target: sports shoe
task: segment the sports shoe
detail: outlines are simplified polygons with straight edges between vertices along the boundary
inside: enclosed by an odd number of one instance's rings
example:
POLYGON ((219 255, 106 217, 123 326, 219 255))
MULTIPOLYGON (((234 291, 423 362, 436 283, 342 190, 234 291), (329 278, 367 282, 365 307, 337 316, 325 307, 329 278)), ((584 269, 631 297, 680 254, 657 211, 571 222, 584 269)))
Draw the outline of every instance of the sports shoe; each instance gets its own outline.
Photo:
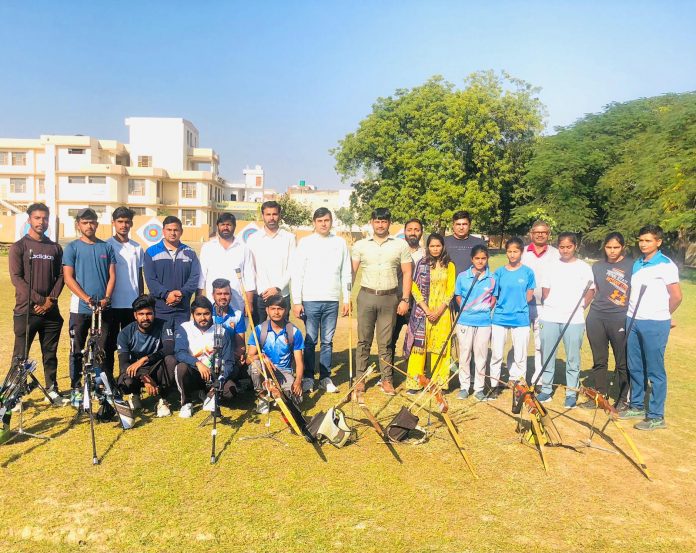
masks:
POLYGON ((629 406, 626 410, 621 411, 619 414, 619 419, 635 419, 633 418, 645 419, 645 409, 637 409, 629 406))
POLYGON ((634 425, 634 428, 641 430, 650 431, 659 429, 663 429, 667 428, 664 418, 648 418, 634 425))
POLYGON ((537 395, 536 394, 536 399, 541 403, 548 403, 552 401, 552 397, 550 394, 542 392, 537 395))
POLYGON ((391 396, 395 396, 396 392, 391 381, 392 380, 382 379, 380 382, 380 387, 381 391, 387 395, 391 396))
POLYGON ((482 391, 478 391, 474 393, 474 398, 478 401, 480 402, 485 401, 488 399, 484 392, 482 391))
POLYGON ((302 381, 302 391, 305 392, 312 392, 314 388, 314 380, 315 379, 307 377, 309 378, 303 378, 302 381))
POLYGON ((500 392, 497 388, 493 388, 486 397, 486 401, 492 401, 496 400, 500 396, 500 392))
POLYGON ((407 389, 405 393, 410 396, 415 396, 421 393, 422 390, 420 389, 407 389))
POLYGON ((171 415, 171 411, 168 404, 165 399, 160 398, 157 405, 156 414, 158 418, 166 417, 171 415))
POLYGON ((257 401, 256 410, 257 414, 264 415, 269 413, 269 403, 266 399, 260 398, 258 398, 257 401))
POLYGON ((571 396, 572 397, 566 397, 564 404, 564 407, 569 410, 571 409, 575 409, 577 406, 576 398, 571 396))
POLYGON ((60 407, 70 404, 70 399, 63 396, 55 389, 48 390, 48 397, 45 398, 44 402, 52 404, 53 406, 60 407))
POLYGON ((73 408, 78 409, 82 406, 83 400, 84 399, 82 389, 72 389, 70 397, 70 403, 73 408))
POLYGON ((133 393, 128 401, 130 407, 133 411, 140 410, 142 409, 142 405, 140 395, 141 394, 133 393))
POLYGON ((584 402, 577 405, 577 407, 584 409, 590 410, 595 409, 597 408, 597 404, 593 400, 589 400, 584 402))
POLYGON ((622 400, 618 401, 613 405, 616 410, 620 412, 623 411, 627 410, 629 408, 629 404, 625 401, 622 400))
POLYGON ((330 377, 326 377, 321 379, 319 385, 320 389, 324 390, 328 393, 338 393, 339 391, 338 387, 335 386, 330 377))
POLYGON ((183 405, 182 405, 179 413, 179 417, 182 418, 191 418, 193 413, 193 408, 192 403, 187 403, 183 405))
POLYGON ((211 394, 209 393, 203 403, 202 409, 205 411, 209 412, 213 412, 215 407, 215 401, 214 392, 211 394))
POLYGON ((464 400, 468 398, 469 397, 469 393, 468 390, 466 390, 462 389, 457 396, 457 399, 462 400, 464 400))

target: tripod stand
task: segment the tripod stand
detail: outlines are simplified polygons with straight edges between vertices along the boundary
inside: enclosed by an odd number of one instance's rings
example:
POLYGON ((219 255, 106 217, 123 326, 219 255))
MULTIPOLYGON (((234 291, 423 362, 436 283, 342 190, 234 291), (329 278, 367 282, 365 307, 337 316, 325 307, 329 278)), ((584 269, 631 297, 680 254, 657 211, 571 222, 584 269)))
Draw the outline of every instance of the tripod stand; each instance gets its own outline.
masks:
MULTIPOLYGON (((29 340, 29 327, 30 315, 33 304, 31 300, 31 294, 33 283, 33 249, 28 250, 28 286, 27 309, 25 317, 25 334, 23 358, 15 357, 11 368, 1 389, 0 398, 4 398, 1 403, 7 412, 7 407, 12 409, 19 404, 19 419, 17 429, 9 432, 13 435, 4 442, 8 443, 20 436, 45 440, 49 440, 52 438, 28 432, 24 429, 23 418, 24 414, 23 403, 23 397, 37 387, 52 404, 53 402, 48 392, 40 383, 33 373, 37 363, 28 359, 30 345, 29 340)), ((0 419, 4 419, 5 413, 0 419)))

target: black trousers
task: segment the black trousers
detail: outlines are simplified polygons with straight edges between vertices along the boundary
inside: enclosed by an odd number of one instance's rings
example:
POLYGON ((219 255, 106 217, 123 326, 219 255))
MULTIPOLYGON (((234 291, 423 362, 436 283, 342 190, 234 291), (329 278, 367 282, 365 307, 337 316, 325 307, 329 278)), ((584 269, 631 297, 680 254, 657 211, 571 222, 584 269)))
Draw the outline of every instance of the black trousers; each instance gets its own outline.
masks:
POLYGON ((127 367, 123 367, 118 378, 118 387, 122 394, 139 394, 144 386, 141 378, 149 375, 159 388, 159 393, 160 397, 165 398, 168 392, 174 384, 175 380, 174 374, 176 363, 174 356, 169 356, 165 359, 162 359, 152 364, 147 363, 140 368, 133 377, 129 376, 126 371, 127 367))
POLYGON ((174 377, 176 385, 180 395, 181 406, 187 403, 192 403, 194 398, 194 392, 201 390, 205 391, 208 387, 195 366, 191 366, 185 363, 177 362, 174 356, 168 356, 164 361, 168 364, 174 364, 174 377))
MULTIPOLYGON (((111 322, 105 344, 105 370, 110 374, 114 375, 114 358, 117 347, 117 340, 119 332, 129 324, 134 321, 133 310, 129 308, 116 308, 110 310, 111 316, 111 322)), ((124 369, 119 368, 119 376, 124 369)))
MULTIPOLYGON (((28 343, 30 349, 35 337, 38 333, 44 371, 45 385, 47 389, 57 389, 57 349, 62 327, 64 321, 57 307, 44 315, 29 314, 28 343)), ((15 315, 13 318, 15 339, 13 351, 13 356, 24 356, 26 320, 26 315, 15 315)))
MULTIPOLYGON (((265 300, 259 295, 255 293, 252 308, 252 316, 254 327, 267 319, 265 300)), ((290 300, 289 296, 284 296, 282 303, 286 310, 286 321, 290 315, 290 300)))
POLYGON ((392 339, 388 349, 390 349, 392 358, 395 359, 396 357, 396 349, 400 334, 404 326, 408 324, 410 316, 410 311, 405 315, 396 315, 396 320, 393 331, 392 339))
MULTIPOLYGON (((69 322, 70 344, 70 369, 71 389, 80 388, 82 375, 83 363, 82 351, 85 346, 91 325, 91 314, 75 313, 70 313, 69 322)), ((101 333, 97 343, 98 347, 103 350, 109 330, 111 319, 111 310, 107 310, 102 313, 102 320, 101 333)), ((110 373, 107 366, 102 367, 113 382, 113 365, 110 373)))
POLYGON ((593 357, 592 378, 595 388, 606 396, 609 392, 608 371, 609 349, 610 343, 613 352, 616 370, 615 375, 617 386, 616 401, 626 401, 628 389, 627 357, 625 328, 626 320, 625 315, 602 316, 591 309, 586 320, 586 330, 593 357))

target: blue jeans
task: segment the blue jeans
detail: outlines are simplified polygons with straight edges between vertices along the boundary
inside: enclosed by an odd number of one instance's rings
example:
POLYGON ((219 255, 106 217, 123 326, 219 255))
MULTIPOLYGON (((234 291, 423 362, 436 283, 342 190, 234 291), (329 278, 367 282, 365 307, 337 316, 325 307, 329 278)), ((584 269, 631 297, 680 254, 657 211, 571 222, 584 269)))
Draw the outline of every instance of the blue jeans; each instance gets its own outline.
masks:
MULTIPOLYGON (((555 352, 551 351, 559 337, 565 323, 548 322, 542 320, 540 333, 542 364, 546 367, 542 376, 542 393, 552 394, 555 369, 555 359, 558 352, 558 347, 555 352), (553 359, 547 362, 553 352, 553 359)), ((562 339, 566 355, 566 385, 571 388, 577 388, 579 384, 580 360, 580 353, 585 327, 585 323, 575 323, 569 325, 562 339)), ((566 389, 566 398, 576 398, 578 392, 566 389)))
POLYGON ((647 380, 651 381, 652 389, 648 405, 647 418, 663 418, 667 389, 667 381, 664 360, 664 356, 672 321, 636 320, 627 339, 628 357, 628 369, 631 386, 630 405, 636 409, 643 409, 647 380))
POLYGON ((331 369, 333 346, 333 338, 336 328, 339 306, 339 301, 304 301, 303 305, 305 317, 306 334, 305 338, 304 361, 305 368, 303 378, 313 378, 315 373, 315 349, 321 333, 321 343, 319 361, 320 365, 319 370, 320 379, 331 376, 331 369))

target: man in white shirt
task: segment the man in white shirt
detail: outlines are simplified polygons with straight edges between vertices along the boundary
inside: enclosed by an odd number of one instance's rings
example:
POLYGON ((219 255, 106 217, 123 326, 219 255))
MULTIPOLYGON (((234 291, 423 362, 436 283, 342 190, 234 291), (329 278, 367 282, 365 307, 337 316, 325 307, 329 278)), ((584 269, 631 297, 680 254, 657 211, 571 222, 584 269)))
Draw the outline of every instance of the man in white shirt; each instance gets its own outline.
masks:
POLYGON ((248 246, 251 251, 254 263, 255 275, 255 294, 252 309, 253 324, 257 325, 266 318, 266 309, 265 300, 275 295, 281 295, 283 299, 283 306, 288 314, 290 310, 290 261, 294 254, 296 246, 294 234, 280 228, 281 206, 273 200, 262 203, 261 212, 264 223, 263 229, 253 234, 248 241, 248 246))
POLYGON ((535 350, 534 355, 535 364, 534 373, 531 380, 535 380, 540 372, 542 367, 540 328, 540 317, 543 306, 541 301, 542 291, 541 283, 545 280, 545 275, 549 267, 560 259, 560 255, 557 249, 549 244, 550 234, 550 226, 544 220, 537 220, 532 226, 529 234, 531 242, 522 255, 522 264, 531 268, 534 273, 536 284, 533 299, 529 305, 530 323, 533 330, 535 350))
POLYGON ((143 275, 144 253, 142 247, 128 236, 133 224, 134 211, 124 206, 115 209, 112 215, 112 223, 115 234, 107 240, 114 252, 116 259, 116 281, 111 301, 112 324, 110 325, 105 345, 106 361, 106 371, 113 375, 114 356, 117 346, 117 339, 119 332, 134 321, 132 303, 144 292, 143 275))
POLYGON ((332 213, 323 207, 316 210, 313 215, 314 233, 300 241, 292 264, 291 277, 291 289, 295 316, 304 320, 306 329, 304 356, 305 370, 303 380, 303 390, 312 391, 316 363, 315 350, 318 338, 321 333, 321 346, 319 360, 319 368, 320 388, 335 394, 338 390, 331 380, 333 341, 339 310, 339 300, 343 301, 341 312, 342 316, 347 316, 350 308, 351 262, 348 247, 344 239, 331 233, 332 221, 332 213))
POLYGON ((240 269, 249 304, 253 306, 255 283, 253 260, 249 248, 240 240, 235 240, 236 218, 232 213, 223 213, 218 216, 216 224, 217 228, 217 236, 203 244, 199 258, 201 265, 201 271, 198 283, 197 296, 204 295, 212 300, 212 283, 218 278, 229 280, 232 294, 231 304, 234 309, 244 311, 244 300, 241 294, 241 288, 239 280, 236 276, 236 269, 240 269))

